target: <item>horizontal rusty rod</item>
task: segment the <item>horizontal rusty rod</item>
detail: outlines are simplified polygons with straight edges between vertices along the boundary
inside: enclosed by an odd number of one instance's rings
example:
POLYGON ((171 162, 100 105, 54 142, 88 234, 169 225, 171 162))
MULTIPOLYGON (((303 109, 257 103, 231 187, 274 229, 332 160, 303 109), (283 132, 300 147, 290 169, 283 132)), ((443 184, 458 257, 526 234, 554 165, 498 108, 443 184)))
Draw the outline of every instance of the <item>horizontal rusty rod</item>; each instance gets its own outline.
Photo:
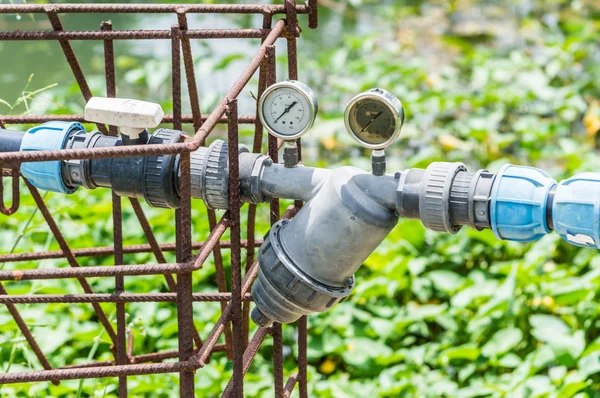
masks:
MULTIPOLYGON (((144 40, 171 39, 171 30, 125 30, 103 31, 76 31, 26 31, 0 32, 0 41, 55 40, 80 40, 84 41, 91 40, 144 40)), ((271 31, 267 29, 199 29, 193 30, 181 31, 181 35, 189 39, 249 39, 253 38, 258 39, 266 37, 271 31)))
MULTIPOLYGON (((42 123, 50 121, 56 121, 79 122, 83 123, 87 122, 82 114, 72 115, 57 115, 48 114, 44 115, 0 115, 0 120, 6 124, 33 124, 42 123)), ((238 124, 256 124, 256 116, 245 115, 238 118, 238 124)), ((191 124, 194 122, 192 114, 183 114, 181 121, 187 124, 191 124)), ((173 114, 166 114, 161 123, 173 123, 173 114)), ((227 124, 228 121, 227 117, 223 117, 217 122, 220 124, 227 124)), ((208 117, 208 115, 202 115, 202 121, 204 122, 208 117)))
POLYGON ((69 149, 41 151, 16 152, 0 153, 0 162, 16 163, 27 162, 33 162, 59 160, 72 160, 91 159, 135 157, 168 154, 177 154, 193 152, 199 148, 192 143, 178 143, 176 144, 160 144, 138 145, 121 146, 101 148, 69 149))
MULTIPOLYGON (((59 250, 57 251, 25 253, 0 254, 0 263, 31 261, 49 259, 57 259, 64 258, 65 254, 59 250)), ((108 256, 114 253, 114 246, 79 249, 73 249, 72 252, 75 257, 91 257, 108 256)), ((136 245, 124 246, 123 251, 124 254, 131 254, 148 253, 152 252, 152 248, 150 244, 136 245)), ((158 245, 162 252, 172 252, 176 251, 176 244, 172 243, 158 245)), ((203 248, 206 242, 196 242, 191 245, 194 250, 199 250, 203 248)), ((231 241, 220 241, 221 248, 231 248, 231 241)), ((242 239, 241 244, 242 247, 247 247, 248 241, 242 239)), ((254 245, 259 246, 264 242, 261 240, 256 240, 254 245)))
POLYGON ((56 380, 68 380, 94 378, 114 377, 121 376, 130 376, 179 372, 183 370, 196 370, 204 365, 194 361, 187 361, 185 362, 170 362, 154 364, 141 364, 110 366, 104 366, 83 368, 65 369, 59 369, 39 371, 6 373, 0 375, 0 384, 26 383, 56 380))
MULTIPOLYGON (((143 354, 131 357, 131 363, 139 363, 157 362, 169 359, 177 358, 179 355, 179 350, 172 350, 168 351, 165 351, 147 354, 143 354)), ((80 364, 70 365, 64 366, 57 369, 70 369, 85 368, 107 366, 111 366, 115 365, 115 360, 109 360, 107 361, 103 361, 80 364)), ((213 349, 212 353, 225 352, 226 350, 226 344, 216 344, 213 349)))
POLYGON ((120 275, 124 276, 147 275, 175 274, 188 273, 192 271, 191 265, 186 263, 171 263, 167 264, 155 264, 107 266, 96 266, 73 268, 58 268, 18 270, 0 271, 0 280, 14 281, 27 280, 59 279, 72 278, 80 278, 101 277, 116 276, 120 275))
MULTIPOLYGON (((0 295, 0 304, 39 304, 62 303, 119 303, 142 302, 175 302, 177 298, 176 293, 150 293, 136 294, 130 293, 114 294, 116 293, 108 294, 95 293, 91 294, 44 294, 22 295, 0 295)), ((193 301, 198 302, 226 302, 231 300, 231 293, 193 293, 193 301)), ((243 300, 252 301, 252 295, 247 293, 243 300)))
MULTIPOLYGON (((285 14, 285 7, 281 5, 239 4, 123 4, 55 4, 51 5, 23 4, 8 4, 6 5, 0 5, 0 14, 29 13, 46 13, 49 11, 66 14, 67 13, 175 13, 180 9, 184 9, 186 13, 198 13, 245 14, 285 14)), ((299 4, 296 8, 298 14, 307 14, 309 11, 307 6, 299 4)))

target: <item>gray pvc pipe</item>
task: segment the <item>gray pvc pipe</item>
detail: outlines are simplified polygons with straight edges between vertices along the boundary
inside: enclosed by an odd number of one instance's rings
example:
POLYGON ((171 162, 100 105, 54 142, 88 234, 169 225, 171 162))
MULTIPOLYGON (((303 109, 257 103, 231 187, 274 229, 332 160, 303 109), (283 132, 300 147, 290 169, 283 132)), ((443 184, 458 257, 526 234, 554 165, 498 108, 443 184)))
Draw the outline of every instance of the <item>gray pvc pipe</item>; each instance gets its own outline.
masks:
POLYGON ((280 164, 273 164, 264 168, 260 184, 262 193, 265 197, 297 200, 308 201, 319 191, 323 183, 329 176, 331 170, 300 166, 292 168, 287 168, 280 164))
MULTIPOLYGON (((267 197, 274 198, 309 201, 320 191, 324 183, 332 173, 332 170, 300 166, 293 168, 287 168, 280 164, 273 164, 264 168, 261 180, 261 193, 267 197)), ((352 181, 369 196, 379 204, 387 209, 396 210, 396 193, 398 186, 398 181, 393 175, 375 176, 369 173, 353 175, 352 181)))

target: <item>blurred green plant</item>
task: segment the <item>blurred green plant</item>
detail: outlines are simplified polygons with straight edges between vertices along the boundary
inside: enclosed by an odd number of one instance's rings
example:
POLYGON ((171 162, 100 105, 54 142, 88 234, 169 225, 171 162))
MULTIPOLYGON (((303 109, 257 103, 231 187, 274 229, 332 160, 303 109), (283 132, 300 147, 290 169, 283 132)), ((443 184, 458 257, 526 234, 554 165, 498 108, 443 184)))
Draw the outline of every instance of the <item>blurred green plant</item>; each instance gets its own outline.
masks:
MULTIPOLYGON (((312 136, 305 142, 306 163, 321 166, 352 164, 369 168, 367 154, 356 148, 344 131, 342 112, 346 101, 357 92, 378 85, 401 97, 409 117, 401 138, 393 150, 393 168, 424 167, 434 160, 463 161, 472 168, 485 167, 495 172, 506 161, 543 167, 557 178, 600 168, 598 152, 600 119, 600 9, 596 1, 438 1, 322 0, 321 27, 316 32, 306 28, 300 41, 301 78, 318 89, 322 110, 312 136)), ((357 273, 358 286, 350 299, 327 313, 310 317, 309 356, 311 397, 600 397, 600 255, 594 250, 573 248, 551 235, 531 245, 497 241, 491 232, 462 231, 452 237, 424 230, 418 221, 401 220, 397 228, 357 273)), ((111 358, 110 345, 87 305, 52 305, 24 307, 23 313, 55 366, 111 358)), ((46 198, 68 239, 79 247, 111 245, 110 195, 102 191, 85 191, 66 198, 55 194, 46 198)), ((134 352, 174 349, 177 343, 176 311, 172 304, 128 304, 129 331, 135 335, 134 352)), ((126 95, 166 98, 161 105, 170 109, 168 71, 163 63, 122 56, 116 60, 127 84, 126 95)), ((114 379, 52 384, 0 386, 2 396, 77 396, 117 396, 114 379)), ((0 310, 0 365, 13 371, 40 368, 6 311, 0 310)), ((268 339, 245 379, 247 397, 272 397, 272 348, 268 339)), ((218 354, 196 379, 198 396, 217 397, 231 374, 231 364, 218 354)), ((133 396, 176 397, 176 374, 130 378, 130 391, 133 396)), ((81 112, 82 103, 76 86, 59 85, 44 93, 56 102, 38 101, 36 110, 62 113, 81 112)), ((246 54, 219 54, 204 46, 196 66, 206 77, 247 60, 246 54)), ((16 248, 25 251, 58 249, 38 213, 16 248)), ((2 221, 6 227, 0 229, 0 250, 7 252, 34 209, 33 201, 25 195, 21 212, 2 221)), ((11 294, 80 292, 75 281, 37 283, 24 282, 7 284, 11 294)), ((159 241, 173 241, 172 212, 146 208, 159 241)), ((219 315, 219 304, 195 307, 195 322, 202 335, 208 333, 219 315)), ((126 278, 128 292, 166 291, 161 277, 126 278)), ((295 327, 284 327, 286 375, 295 370, 295 327)), ((125 205, 126 244, 144 243, 142 233, 131 210, 125 205)), ((214 267, 208 264, 193 277, 197 291, 215 291, 214 267)), ((208 222, 201 204, 194 205, 194 239, 206 238, 208 222)), ((209 110, 222 93, 203 93, 203 111, 209 110)), ((94 281, 94 291, 109 292, 115 287, 111 280, 94 281)), ((100 68, 90 83, 94 92, 104 92, 100 68)), ((61 261, 49 260, 19 267, 63 267, 61 261)), ((261 212, 257 236, 267 230, 268 214, 261 212)), ((111 257, 81 260, 90 265, 113 263, 111 257)), ((148 254, 130 255, 126 261, 153 261, 148 254)), ((246 141, 252 132, 244 130, 246 141)), ((242 100, 251 101, 250 92, 242 100)))

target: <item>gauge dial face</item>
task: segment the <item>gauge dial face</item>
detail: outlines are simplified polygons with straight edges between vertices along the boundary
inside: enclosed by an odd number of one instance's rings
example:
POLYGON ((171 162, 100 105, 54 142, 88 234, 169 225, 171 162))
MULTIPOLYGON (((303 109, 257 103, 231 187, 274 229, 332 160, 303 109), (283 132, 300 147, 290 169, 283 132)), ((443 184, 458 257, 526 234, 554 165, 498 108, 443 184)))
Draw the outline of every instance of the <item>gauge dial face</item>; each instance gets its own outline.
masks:
POLYGON ((314 122, 316 115, 316 101, 310 89, 301 83, 287 81, 271 86, 262 97, 259 105, 261 121, 267 130, 276 137, 286 140, 292 140, 298 138, 309 130, 314 122))
POLYGON ((353 138, 363 146, 372 149, 381 149, 393 143, 397 137, 402 126, 404 116, 402 106, 399 100, 390 93, 384 90, 378 89, 374 89, 358 95, 351 101, 346 110, 345 117, 346 127, 353 138))
POLYGON ((356 136, 366 143, 377 145, 382 144, 390 140, 395 133, 396 125, 396 121, 391 110, 386 104, 366 98, 358 102, 352 110, 349 118, 350 127, 356 136))

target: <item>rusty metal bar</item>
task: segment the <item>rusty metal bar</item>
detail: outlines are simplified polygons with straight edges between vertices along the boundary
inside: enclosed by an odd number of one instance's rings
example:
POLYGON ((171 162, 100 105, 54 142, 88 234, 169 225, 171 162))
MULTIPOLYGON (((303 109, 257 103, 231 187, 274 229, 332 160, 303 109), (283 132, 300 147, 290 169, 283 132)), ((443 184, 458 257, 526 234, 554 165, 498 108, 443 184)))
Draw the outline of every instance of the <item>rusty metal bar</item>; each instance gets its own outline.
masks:
MULTIPOLYGON (((212 251, 215 265, 215 273, 217 285, 219 292, 228 292, 227 286, 220 241, 216 240, 212 251)), ((224 225, 219 226, 216 222, 216 216, 215 211, 211 209, 207 209, 209 224, 209 228, 212 234, 217 234, 222 235, 230 224, 224 225)), ((233 360, 233 353, 231 323, 227 322, 225 326, 225 342, 227 349, 228 359, 233 360)), ((197 260, 203 263, 210 253, 208 245, 199 254, 197 260)), ((224 312, 226 307, 226 303, 221 303, 221 311, 224 312)), ((227 213, 226 217, 230 217, 227 213)))
MULTIPOLYGON (((55 4, 53 10, 57 13, 164 13, 174 13, 183 6, 182 5, 158 4, 55 4)), ((288 10, 282 5, 238 4, 185 4, 186 13, 253 14, 283 14, 288 10)), ((33 4, 9 4, 0 6, 0 14, 13 14, 46 13, 46 6, 33 4)), ((297 14, 307 14, 309 11, 305 5, 301 5, 297 7, 297 14)))
MULTIPOLYGON (((48 360, 42 351, 29 328, 13 303, 6 302, 6 305, 9 312, 15 321, 19 329, 34 352, 36 356, 42 365, 47 371, 53 369, 48 360)), ((10 297, 2 284, 0 282, 0 294, 10 297)), ((53 379, 52 382, 55 385, 59 385, 58 379, 53 379)))
POLYGON ((147 156, 161 154, 176 154, 187 153, 197 150, 202 143, 219 121, 225 112, 227 98, 237 98, 258 68, 265 55, 267 46, 271 46, 281 35, 285 28, 285 21, 280 20, 275 25, 259 50, 248 66, 236 81, 221 102, 209 116, 201 129, 197 131, 193 139, 183 143, 169 144, 136 145, 107 148, 44 151, 16 152, 0 154, 0 161, 7 162, 90 159, 117 157, 128 157, 147 156))
POLYGON ((241 247, 237 242, 241 240, 240 209, 241 205, 240 196, 239 153, 239 134, 237 121, 237 99, 229 99, 227 106, 228 115, 230 122, 228 126, 228 139, 230 172, 229 183, 229 200, 230 232, 233 245, 231 252, 231 281, 232 299, 229 305, 233 307, 231 311, 233 357, 233 376, 232 381, 233 397, 243 398, 243 354, 244 348, 242 319, 241 254, 241 247))
POLYGON ((309 27, 312 29, 316 29, 318 26, 318 0, 308 0, 308 4, 309 22, 309 27))
MULTIPOLYGON (((241 383, 260 347, 266 336, 269 332, 269 328, 259 328, 253 337, 250 341, 243 355, 243 367, 242 371, 241 380, 238 382, 241 383)), ((237 397, 242 397, 242 395, 239 395, 239 390, 236 389, 236 380, 235 375, 229 382, 222 394, 222 398, 237 397)))
POLYGON ((298 357, 299 379, 299 392, 300 398, 308 398, 307 373, 308 358, 307 357, 307 316, 302 316, 298 322, 298 357))
MULTIPOLYGON (((165 351, 148 354, 143 354, 131 357, 131 363, 138 363, 159 362, 164 360, 177 358, 179 355, 179 350, 172 350, 168 351, 165 351)), ((72 369, 96 367, 105 366, 111 366, 115 365, 115 361, 101 361, 89 363, 70 365, 59 368, 60 369, 72 369)), ((224 352, 227 348, 222 344, 217 344, 213 349, 212 353, 224 352)))
MULTIPOLYGON (((232 309, 232 306, 228 305, 216 323, 200 351, 196 355, 194 359, 202 363, 205 363, 212 349, 216 344, 220 336, 223 332, 225 328, 225 323, 229 320, 232 309)), ((244 295, 248 292, 254 280, 258 274, 258 263, 255 261, 246 274, 242 282, 241 294, 244 295)))
MULTIPOLYGON (((19 253, 7 254, 0 254, 0 263, 29 261, 64 258, 65 254, 61 251, 49 251, 47 252, 19 253)), ((72 249, 72 254, 76 257, 93 257, 108 256, 114 253, 114 246, 79 249, 72 249)), ((150 253, 155 251, 154 247, 150 244, 142 244, 140 245, 129 245, 123 247, 123 254, 129 254, 150 253)), ((176 251, 176 244, 172 243, 158 245, 159 252, 172 252, 176 251)), ((207 246, 207 242, 194 242, 191 247, 195 250, 199 250, 207 246)), ((231 248, 231 241, 219 241, 220 247, 224 249, 231 248)), ((250 245, 249 240, 241 240, 241 247, 245 248, 250 245)), ((264 240, 256 240, 254 244, 256 248, 261 246, 264 240)))
POLYGON ((188 24, 186 14, 188 8, 178 8, 177 13, 178 21, 182 35, 181 43, 184 61, 184 67, 186 75, 186 79, 192 112, 194 128, 194 132, 200 129, 202 122, 202 115, 200 109, 200 103, 194 67, 194 63, 190 40, 187 36, 188 28, 188 24))
MULTIPOLYGON (((255 259, 255 249, 259 246, 256 240, 255 234, 256 212, 258 207, 254 204, 249 204, 248 208, 247 223, 247 240, 248 238, 246 265, 245 269, 246 273, 255 259)), ((255 131, 252 153, 262 153, 263 139, 263 126, 260 120, 259 115, 258 100, 256 104, 255 131)), ((243 327, 244 347, 247 347, 248 343, 250 324, 250 305, 244 302, 243 309, 243 327)), ((266 57, 262 62, 259 71, 258 94, 257 99, 262 96, 266 88, 266 74, 268 66, 268 61, 266 57)), ((263 29, 270 29, 272 24, 272 15, 265 15, 263 19, 263 29)))
POLYGON ((153 275, 168 274, 183 274, 192 272, 193 268, 190 264, 182 263, 171 263, 167 264, 140 264, 116 266, 94 266, 62 268, 36 269, 13 270, 7 271, 0 271, 0 281, 14 281, 42 279, 58 279, 75 278, 80 279, 94 277, 112 277, 120 275, 125 276, 153 275))
MULTIPOLYGON (((123 246, 123 229, 122 204, 121 199, 113 190, 112 197, 113 233, 114 251, 114 265, 120 265, 124 264, 123 246)), ((116 303, 117 337, 116 352, 116 365, 124 365, 128 363, 127 346, 127 338, 125 304, 126 303, 116 303)), ((114 58, 114 46, 112 40, 104 39, 105 70, 107 93, 107 97, 116 97, 116 84, 114 58)), ((127 381, 127 376, 119 376, 118 383, 119 398, 126 398, 128 394, 127 381)), ((123 276, 115 276, 115 295, 123 294, 125 289, 123 276)), ((112 31, 112 24, 104 21, 101 25, 101 31, 108 32, 112 31)), ((109 126, 109 134, 115 136, 118 134, 116 126, 109 126)))
MULTIPOLYGON (((0 200, 0 211, 11 214, 18 206, 19 166, 21 162, 132 157, 171 154, 180 154, 182 207, 175 213, 177 244, 159 244, 138 200, 130 200, 149 244, 123 246, 122 200, 113 193, 114 246, 71 250, 37 190, 25 181, 60 247, 57 251, 36 253, 0 254, 0 262, 28 261, 65 258, 71 267, 63 268, 0 271, 0 280, 19 280, 77 278, 87 294, 11 295, 0 284, 0 304, 6 304, 18 323, 20 318, 16 309, 16 304, 61 303, 90 303, 113 342, 114 360, 52 369, 24 323, 19 326, 46 370, 0 375, 0 384, 9 383, 104 377, 119 377, 119 397, 127 396, 127 376, 160 373, 180 373, 180 393, 182 397, 194 397, 194 372, 208 361, 213 352, 228 352, 234 362, 233 375, 223 395, 243 397, 243 379, 266 335, 272 333, 274 341, 275 397, 288 397, 297 382, 300 386, 300 397, 306 397, 306 317, 298 322, 299 372, 290 376, 284 387, 281 325, 275 324, 269 329, 259 329, 248 343, 250 288, 259 271, 254 251, 262 242, 254 237, 256 206, 249 206, 247 241, 241 241, 238 160, 238 124, 255 124, 254 152, 262 152, 263 129, 256 115, 237 117, 237 97, 260 67, 258 94, 263 93, 267 85, 275 82, 275 42, 280 36, 288 40, 288 76, 293 79, 298 77, 296 38, 300 35, 297 14, 309 14, 309 27, 317 26, 317 0, 308 0, 306 5, 296 5, 296 0, 283 0, 283 5, 223 5, 201 4, 180 5, 112 4, 0 5, 0 13, 45 13, 55 31, 0 32, 0 40, 58 40, 85 99, 91 98, 91 92, 69 40, 103 40, 107 96, 116 97, 113 40, 171 39, 172 52, 173 113, 162 120, 180 130, 184 123, 192 123, 196 133, 177 144, 0 154, 0 162, 13 176, 13 210, 7 209, 0 200), (217 222, 215 212, 208 212, 211 232, 205 242, 192 243, 189 153, 199 148, 218 123, 227 123, 230 154, 230 210, 217 222), (261 39, 261 46, 249 64, 210 115, 201 115, 191 45, 191 39, 213 39, 238 38, 261 39), (133 356, 133 335, 126 332, 125 304, 131 302, 177 302, 179 330, 179 350, 133 356), (113 30, 110 21, 103 22, 100 31, 64 31, 58 13, 175 13, 179 22, 170 30, 113 30), (187 17, 191 13, 263 14, 263 27, 259 29, 189 29, 187 17), (193 324, 193 301, 221 302, 222 313, 204 344, 193 324), (124 276, 164 274, 171 293, 125 293, 124 276), (192 293, 192 272, 201 267, 212 251, 215 259, 218 293, 192 293), (115 277, 115 292, 106 294, 93 293, 87 281, 87 277, 115 277), (76 257, 113 255, 115 265, 106 267, 79 267, 76 257), (153 252, 159 264, 124 265, 124 254, 153 252), (192 115, 181 115, 181 58, 182 54, 192 115), (221 248, 231 248, 231 294, 227 288, 221 248), (117 310, 117 333, 100 307, 99 303, 115 303, 117 310), (241 247, 247 248, 246 273, 242 281, 241 247), (177 263, 167 263, 162 251, 176 251, 177 263), (272 25, 272 16, 285 13, 287 18, 272 25), (231 242, 219 240, 231 227, 231 242), (178 358, 179 362, 139 364, 178 358), (216 344, 222 333, 226 336, 226 344, 216 344), (194 355, 194 341, 199 350, 194 355), (227 326, 233 323, 233 334, 227 326), (192 250, 199 250, 193 257, 192 250)), ((1 116, 0 125, 39 123, 53 120, 84 121, 82 115, 1 116)), ((275 160, 283 142, 269 138, 269 153, 275 160)), ((271 222, 279 218, 279 202, 271 202, 271 222)), ((113 126, 97 125, 101 132, 116 135, 118 130, 113 126)), ((297 202, 283 216, 291 218, 303 204, 297 202)))
MULTIPOLYGON (((108 31, 95 32, 93 31, 71 31, 58 30, 54 31, 28 31, 0 32, 0 41, 58 40, 62 42, 69 40, 83 41, 96 40, 146 40, 171 39, 172 35, 170 30, 130 30, 108 31)), ((198 30, 188 30, 181 35, 188 39, 256 39, 265 37, 271 32, 261 29, 200 29, 198 30)))
MULTIPOLYGON (((181 154, 180 163, 180 189, 181 207, 176 212, 177 262, 190 262, 192 257, 191 220, 191 184, 190 157, 189 153, 181 154)), ((179 358, 181 362, 189 361, 194 352, 194 343, 193 336, 194 332, 192 288, 192 274, 180 274, 177 281, 177 308, 178 330, 179 358)), ((182 124, 180 119, 181 113, 181 38, 179 26, 173 25, 171 31, 172 68, 173 106, 174 121, 173 128, 181 131, 182 124)), ((194 398, 194 372, 188 369, 183 369, 180 373, 179 385, 180 389, 180 396, 184 398, 194 398)))
MULTIPOLYGON (((83 115, 55 115, 49 114, 47 115, 4 115, 0 116, 3 122, 7 124, 38 124, 56 120, 72 122, 86 122, 83 115)), ((239 117, 238 122, 240 124, 256 124, 256 117, 253 115, 244 115, 239 117)), ((194 123, 194 116, 191 114, 183 114, 181 117, 181 122, 187 124, 194 123)), ((173 123, 173 114, 166 114, 161 123, 173 123)), ((228 122, 227 117, 221 117, 218 122, 218 124, 227 124, 228 122)), ((201 115, 201 122, 207 121, 208 115, 201 115)))
MULTIPOLYGON (((278 323, 274 323, 271 328, 271 332, 273 337, 273 352, 274 374, 274 381, 275 397, 281 398, 283 394, 283 357, 282 334, 282 326, 278 323)), ((268 87, 276 82, 276 58, 275 47, 271 46, 268 50, 267 63, 266 83, 268 87)), ((278 145, 276 137, 269 135, 268 142, 268 149, 270 157, 274 163, 278 163, 279 159, 278 145)), ((280 200, 273 198, 270 203, 270 217, 271 225, 275 224, 280 218, 280 200)))
MULTIPOLYGON (((57 224, 45 203, 38 190, 25 179, 24 180, 34 200, 51 231, 54 237, 57 241, 67 260, 70 266, 72 271, 82 271, 76 259, 72 254, 68 245, 57 224)), ((115 345, 117 341, 117 336, 104 311, 98 304, 92 304, 100 322, 106 329, 109 336, 115 345)), ((79 276, 77 280, 86 294, 93 293, 92 289, 85 279, 79 276)), ((12 272, 14 277, 20 274, 28 271, 22 271, 16 270, 12 272)), ((47 271, 45 270, 28 270, 31 271, 47 271)))
MULTIPOLYGON (((177 293, 143 293, 138 294, 126 293, 104 293, 82 294, 42 294, 20 295, 8 295, 0 283, 0 304, 39 304, 62 303, 129 303, 134 302, 138 303, 143 302, 176 302, 177 298, 177 293)), ((194 302, 227 302, 231 300, 231 293, 193 293, 192 298, 194 302)), ((247 293, 242 300, 249 302, 253 300, 251 294, 247 293)))
POLYGON ((4 196, 3 177, 4 179, 3 173, 0 173, 0 213, 9 216, 15 213, 18 209, 20 205, 20 191, 19 180, 20 170, 18 166, 14 165, 11 169, 12 181, 12 198, 11 207, 7 208, 4 201, 4 196))
MULTIPOLYGON (((72 47, 67 38, 61 38, 59 42, 64 54, 76 80, 82 94, 86 102, 92 97, 92 94, 82 69, 72 47)), ((64 31, 63 28, 62 23, 59 18, 53 5, 45 5, 44 10, 55 32, 49 32, 47 33, 60 34, 64 31)), ((96 124, 98 129, 106 135, 108 132, 103 124, 96 124)))
POLYGON ((292 373, 289 377, 284 388, 283 398, 289 398, 291 395, 298 381, 298 374, 296 373, 292 373))
MULTIPOLYGON (((147 219, 140 203, 138 199, 130 198, 130 202, 147 239, 153 253, 159 263, 167 263, 166 259, 147 219)), ((176 282, 172 275, 165 273, 164 277, 171 292, 176 292, 176 282)), ((198 348, 202 346, 202 340, 196 328, 194 326, 194 340, 198 348)), ((175 250, 177 250, 177 245, 174 245, 175 250)))
POLYGON ((169 373, 175 373, 185 371, 192 372, 204 365, 196 361, 187 361, 185 362, 170 362, 154 364, 140 364, 107 366, 65 369, 59 369, 39 371, 21 372, 16 372, 0 374, 0 384, 26 383, 57 380, 66 380, 109 377, 130 376, 169 373))

